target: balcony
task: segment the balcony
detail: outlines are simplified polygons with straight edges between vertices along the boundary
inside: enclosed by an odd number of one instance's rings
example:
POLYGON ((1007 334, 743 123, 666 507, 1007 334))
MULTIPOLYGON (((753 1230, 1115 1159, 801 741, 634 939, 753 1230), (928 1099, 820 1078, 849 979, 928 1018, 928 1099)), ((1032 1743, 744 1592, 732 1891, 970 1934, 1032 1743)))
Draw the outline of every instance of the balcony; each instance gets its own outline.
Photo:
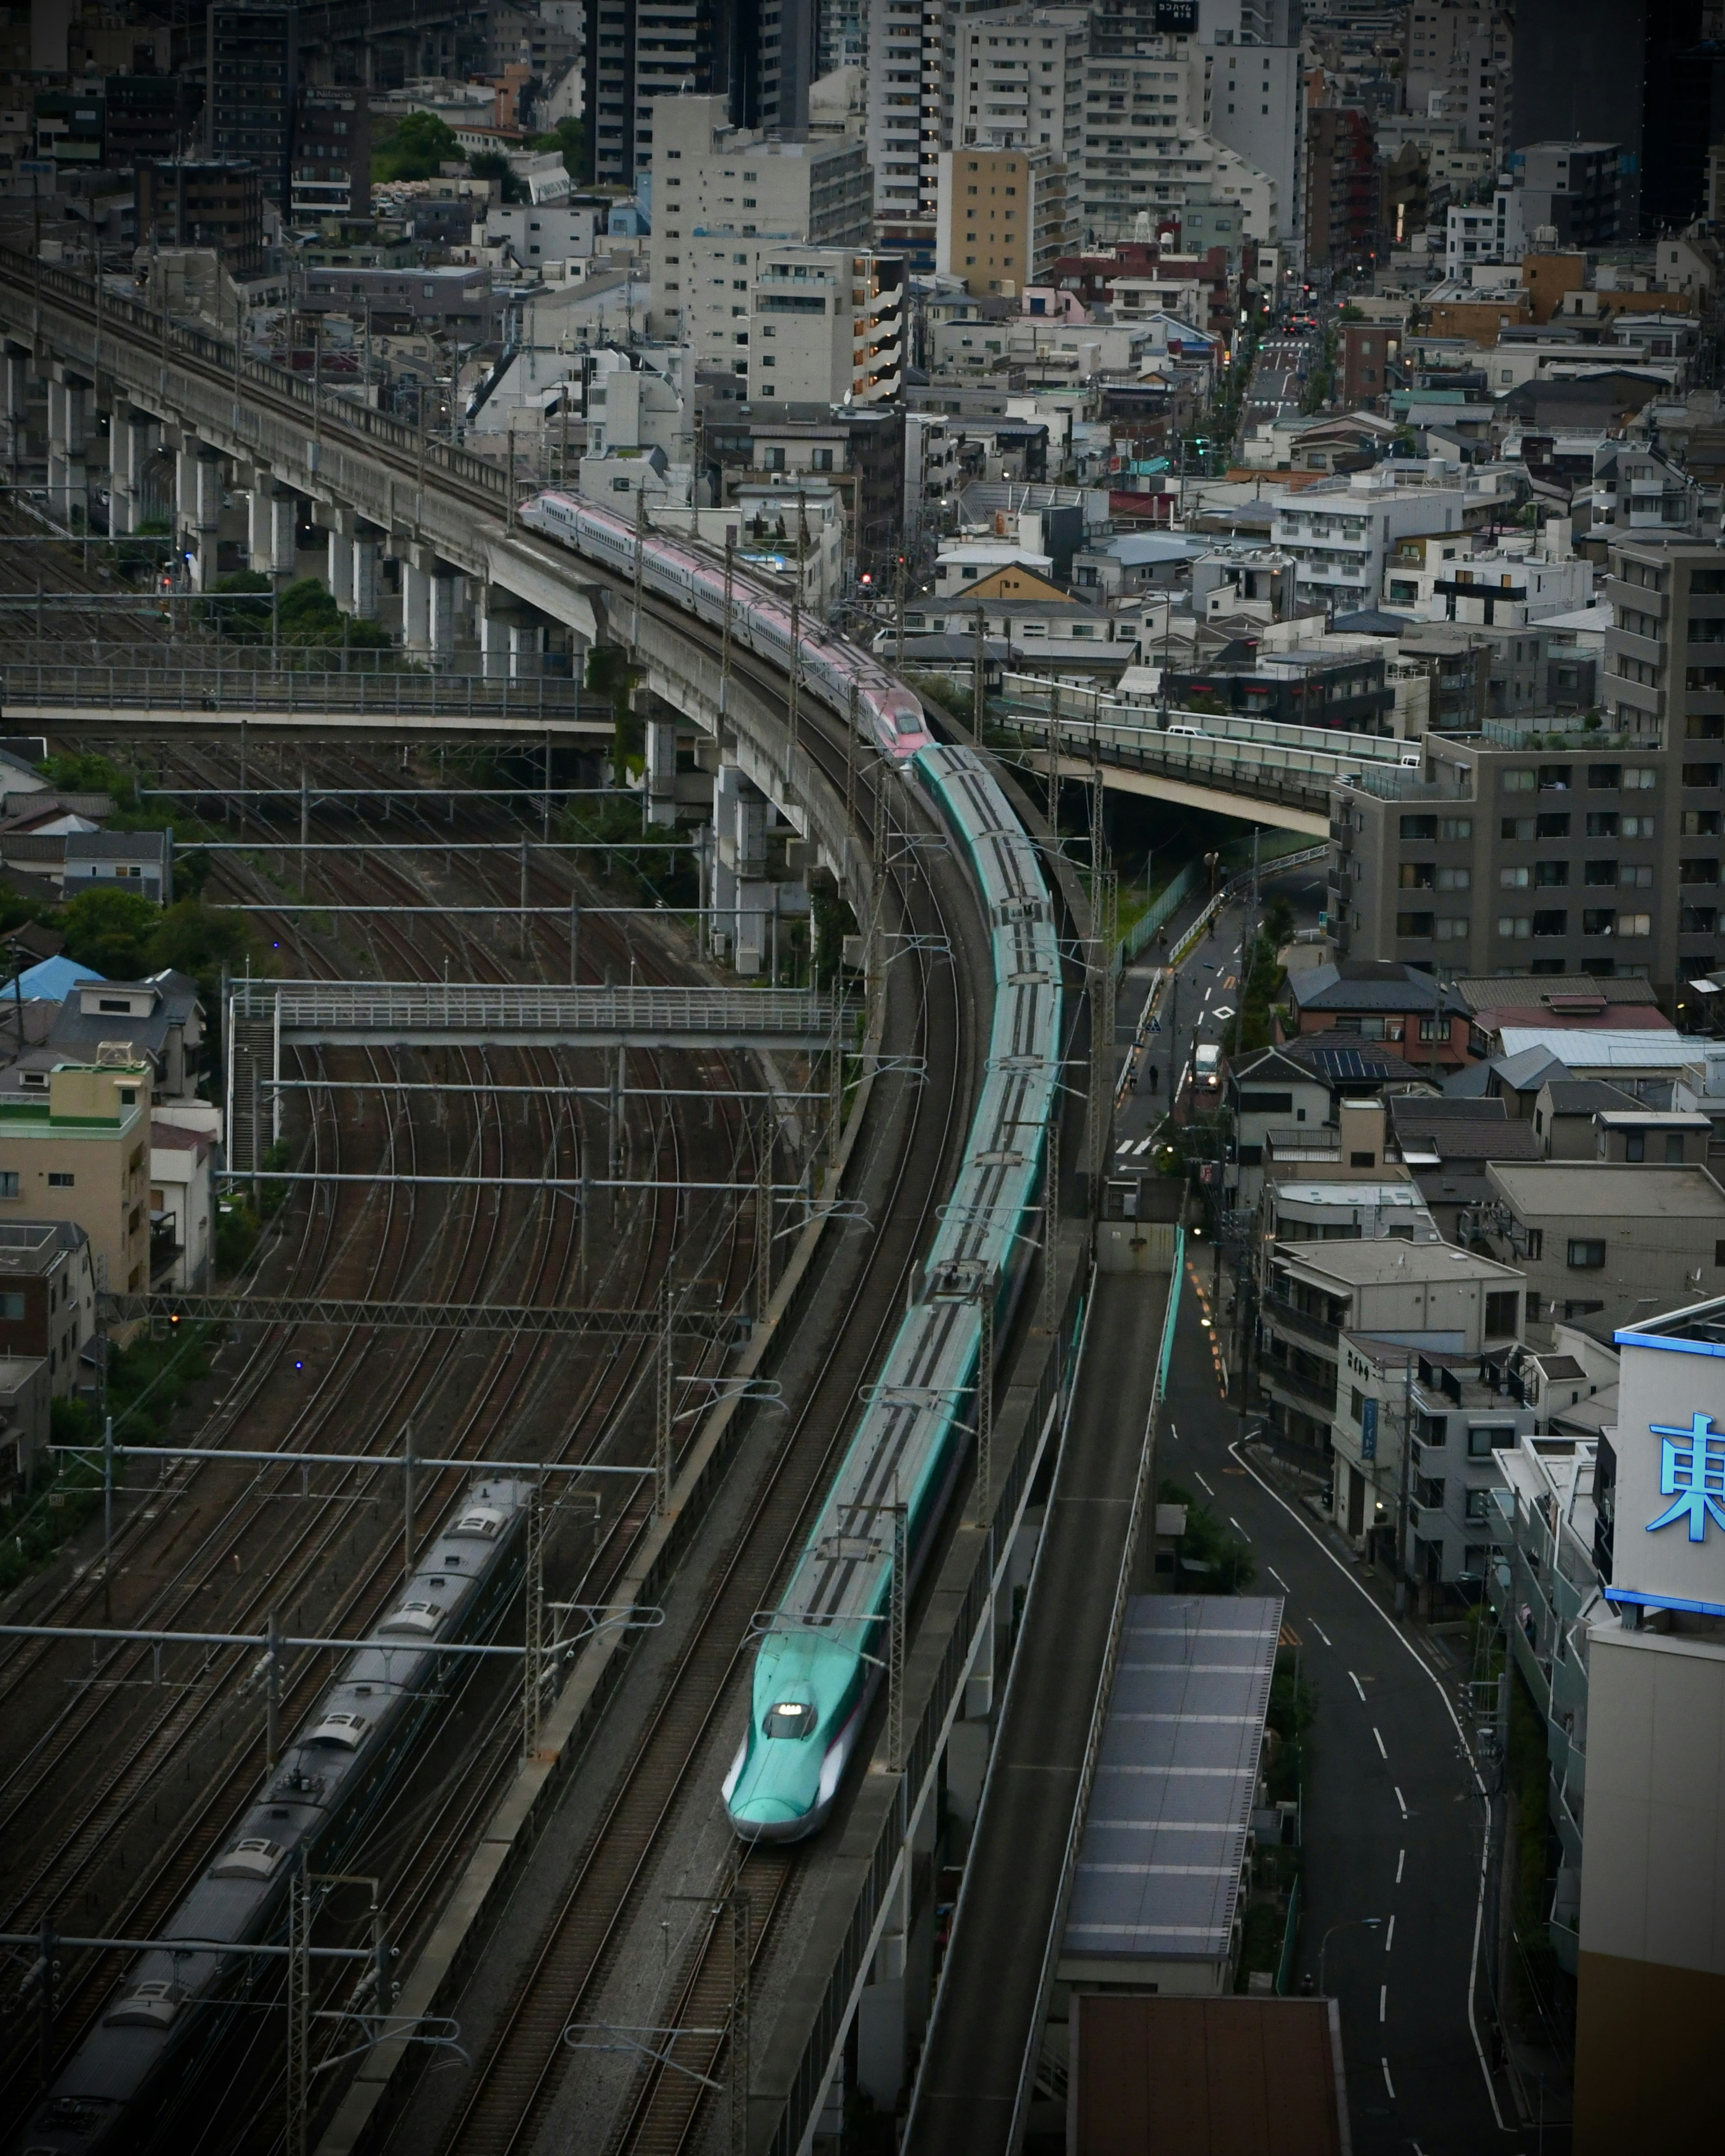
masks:
POLYGON ((1332 1365, 1331 1376, 1327 1382, 1306 1376, 1273 1358, 1266 1357, 1259 1363, 1260 1379, 1319 1409, 1326 1418, 1333 1418, 1336 1409, 1336 1382, 1332 1365))
POLYGON ((1339 1328, 1334 1324, 1303 1311, 1287 1300, 1272 1294, 1263 1298, 1262 1309, 1266 1320, 1278 1329, 1299 1333, 1334 1350, 1339 1342, 1339 1328))

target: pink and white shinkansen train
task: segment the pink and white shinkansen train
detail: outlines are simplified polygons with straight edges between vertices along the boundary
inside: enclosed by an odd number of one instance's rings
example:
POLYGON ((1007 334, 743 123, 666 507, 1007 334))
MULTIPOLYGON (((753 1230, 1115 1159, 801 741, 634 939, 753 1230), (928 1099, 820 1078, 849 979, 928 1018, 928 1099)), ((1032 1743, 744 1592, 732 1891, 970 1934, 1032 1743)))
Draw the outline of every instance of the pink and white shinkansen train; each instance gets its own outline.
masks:
MULTIPOLYGON (((848 713, 852 688, 856 690, 859 726, 886 756, 903 763, 932 742, 919 700, 865 651, 803 621, 796 641, 803 683, 841 714, 848 713)), ((520 521, 623 575, 634 577, 637 541, 634 526, 604 508, 565 491, 547 489, 520 508, 520 521)), ((721 566, 694 544, 649 529, 642 536, 642 588, 687 608, 716 628, 723 624, 726 581, 721 566)), ((793 642, 790 606, 742 573, 732 574, 732 632, 734 639, 788 670, 793 642)))

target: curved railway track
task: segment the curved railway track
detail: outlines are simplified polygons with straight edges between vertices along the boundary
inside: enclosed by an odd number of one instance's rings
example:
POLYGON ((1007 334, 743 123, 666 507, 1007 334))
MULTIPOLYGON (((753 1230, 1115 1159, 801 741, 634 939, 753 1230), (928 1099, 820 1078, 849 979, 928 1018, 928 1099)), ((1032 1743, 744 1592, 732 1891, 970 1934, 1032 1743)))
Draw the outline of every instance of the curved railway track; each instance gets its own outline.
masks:
MULTIPOLYGON (((192 1710, 165 1712, 138 1738, 120 1775, 109 1777, 100 1795, 31 1881, 20 1907, 22 1922, 50 1892, 63 1894, 95 1844, 101 1842, 105 1826, 118 1826, 129 1801, 150 1785, 151 1774, 174 1758, 176 1744, 196 1737, 208 1745, 208 1723, 213 1719, 221 1740, 226 1734, 226 1708, 213 1707, 213 1697, 193 1701, 192 1710)), ((203 1858, 210 1841, 227 1821, 255 1770, 255 1744, 243 1739, 231 1747, 225 1768, 176 1840, 171 1864, 164 1859, 149 1881, 139 1880, 122 1900, 120 1913, 105 1920, 110 1925, 147 1922, 171 1905, 175 1882, 203 1858)), ((479 1453, 532 1381, 536 1365, 551 1361, 543 1342, 507 1342, 491 1352, 492 1367, 474 1391, 475 1406, 446 1443, 451 1451, 479 1453)), ((493 1262, 504 1208, 471 1207, 453 1265, 444 1271, 454 1300, 476 1295, 493 1262), (477 1233, 480 1215, 490 1210, 488 1232, 481 1241, 477 1233)), ((565 1442, 547 1455, 555 1456, 593 1429, 612 1420, 633 1379, 637 1354, 614 1359, 590 1379, 586 1399, 565 1426, 565 1442)), ((319 1431, 340 1408, 353 1413, 356 1404, 331 1375, 343 1367, 337 1352, 320 1379, 313 1400, 290 1427, 286 1440, 297 1449, 316 1444, 319 1431)), ((360 1576, 324 1623, 362 1622, 381 1600, 393 1577, 393 1561, 387 1548, 361 1565, 360 1576)), ((547 1286, 555 1297, 559 1271, 568 1270, 567 1237, 540 1231, 527 1265, 528 1290, 516 1299, 535 1300, 547 1286)), ((258 1511, 255 1484, 249 1484, 203 1542, 198 1557, 178 1568, 178 1584, 193 1592, 204 1583, 194 1578, 212 1547, 226 1546, 239 1517, 258 1511)), ((326 1260, 340 1206, 339 1199, 307 1209, 294 1270, 326 1260), (323 1233, 313 1238, 313 1223, 321 1221, 323 1233)), ((388 1233, 377 1240, 365 1292, 390 1292, 392 1270, 398 1277, 409 1249, 405 1229, 398 1251, 393 1253, 388 1233), (392 1270, 391 1256, 400 1260, 392 1270)), ((242 1385, 251 1389, 236 1408, 231 1390, 223 1420, 230 1429, 269 1378, 271 1355, 261 1346, 248 1356, 242 1385)), ((501 1127, 488 1133, 482 1121, 475 1127, 465 1158, 482 1172, 489 1163, 501 1167, 505 1135, 501 1127)), ((27 1779, 39 1790, 51 1768, 64 1768, 71 1744, 67 1716, 62 1716, 59 1745, 38 1748, 36 1777, 13 1777, 14 1784, 27 1779)), ((649 1149, 650 1162, 673 1177, 676 1174, 676 1132, 674 1127, 654 1131, 649 1149)), ((394 1391, 369 1403, 372 1425, 393 1424, 397 1411, 405 1405, 406 1371, 393 1379, 394 1391)), ((313 1115, 310 1129, 313 1162, 326 1159, 323 1147, 340 1141, 340 1116, 313 1115)), ((664 1237, 657 1220, 649 1220, 636 1288, 642 1287, 663 1255, 664 1237)), ((412 1214, 413 1184, 383 1184, 385 1224, 412 1214), (397 1197, 407 1193, 405 1206, 397 1197)), ((93 2004, 107 1978, 105 1967, 90 1969, 65 2018, 69 2025, 77 2020, 76 2006, 93 2004)), ((167 1607, 168 1594, 157 1594, 145 1611, 133 1613, 135 1622, 169 1625, 183 1614, 183 1606, 167 1607)), ((206 1608, 193 1614, 228 1628, 258 1622, 260 1604, 255 1597, 237 1614, 231 1608, 213 1620, 206 1608)), ((312 1509, 335 1519, 315 1553, 326 1556, 342 1537, 340 1507, 326 1502, 312 1509)), ((612 1543, 629 1541, 640 1523, 626 1512, 614 1517, 608 1536, 612 1543)), ((305 1690, 320 1657, 312 1656, 300 1670, 298 1684, 290 1683, 285 1707, 290 1713, 295 1697, 305 1690)), ((286 1584, 279 1548, 267 1595, 274 1607, 280 1605, 286 1584)), ((64 1605, 54 1614, 74 1618, 80 1607, 87 1611, 93 1596, 74 1589, 70 1607, 64 1605)), ((388 1145, 396 1145, 395 1127, 403 1126, 411 1144, 419 1135, 412 1118, 392 1117, 388 1145)), ((555 1168, 560 1116, 551 1121, 547 1166, 555 1168)), ((541 1208, 547 1229, 568 1209, 541 1208)), ((486 1075, 475 1059, 467 1065, 472 1082, 483 1084, 486 1075)), ((79 1697, 82 1702, 100 1701, 102 1692, 87 1685, 79 1697)), ((620 1244, 611 1262, 617 1268, 624 1267, 627 1245, 620 1244)), ((471 963, 477 953, 451 937, 463 959, 471 963)), ((368 1493, 362 1488, 341 1494, 367 1504, 368 1493)), ((125 1650, 101 1666, 110 1672, 125 1660, 125 1650)), ((109 1673, 99 1681, 108 1687, 126 1680, 109 1673)), ((418 1393, 422 1398, 429 1387, 422 1368, 418 1393)), ((301 1543, 317 1542, 316 1529, 309 1527, 301 1543)), ((86 1709, 85 1722, 92 1725, 102 1718, 86 1709)), ((44 1648, 30 1658, 39 1661, 53 1650, 44 1648)), ((414 963, 424 966, 423 954, 411 952, 414 963)), ((136 1669, 141 1650, 131 1656, 130 1667, 136 1669)), ((380 1078, 386 1076, 372 1058, 372 1068, 380 1078)), ((456 1351, 453 1342, 438 1367, 456 1351)), ((31 1790, 17 1789, 21 1804, 31 1790)), ((427 1292, 424 1281, 415 1284, 418 1293, 427 1292)), ((726 1276, 736 1270, 733 1255, 726 1276)), ((235 1668, 245 1659, 229 1657, 235 1668)))

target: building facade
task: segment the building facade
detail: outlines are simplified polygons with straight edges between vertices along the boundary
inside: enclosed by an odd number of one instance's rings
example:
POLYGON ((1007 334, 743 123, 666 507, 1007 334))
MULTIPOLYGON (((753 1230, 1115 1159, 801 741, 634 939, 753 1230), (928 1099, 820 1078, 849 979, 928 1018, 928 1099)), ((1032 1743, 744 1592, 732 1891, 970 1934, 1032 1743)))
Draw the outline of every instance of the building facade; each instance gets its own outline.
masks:
POLYGON ((275 0, 213 0, 206 18, 206 147, 209 157, 220 161, 245 160, 258 167, 264 200, 285 213, 290 204, 293 138, 300 88, 297 7, 275 0))
POLYGON ((1003 149, 979 144, 939 153, 937 273, 961 278, 971 296, 990 295, 1016 298, 1028 285, 1049 282, 1055 263, 1075 244, 1078 233, 1065 167, 1045 152, 1003 149))
POLYGON ((794 246, 763 251, 752 283, 748 377, 750 398, 809 403, 872 405, 896 399, 901 380, 905 266, 902 258, 794 246))

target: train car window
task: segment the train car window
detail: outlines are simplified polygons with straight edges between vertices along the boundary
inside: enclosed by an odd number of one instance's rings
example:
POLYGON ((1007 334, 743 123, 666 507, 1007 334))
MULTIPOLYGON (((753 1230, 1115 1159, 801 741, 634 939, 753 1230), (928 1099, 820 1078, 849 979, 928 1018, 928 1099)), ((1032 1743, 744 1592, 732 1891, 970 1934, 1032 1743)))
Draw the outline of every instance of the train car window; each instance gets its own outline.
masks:
POLYGON ((814 1707, 805 1704, 787 1702, 778 1703, 769 1708, 763 1720, 763 1734, 771 1738, 800 1738, 813 1733, 815 1720, 814 1707))

